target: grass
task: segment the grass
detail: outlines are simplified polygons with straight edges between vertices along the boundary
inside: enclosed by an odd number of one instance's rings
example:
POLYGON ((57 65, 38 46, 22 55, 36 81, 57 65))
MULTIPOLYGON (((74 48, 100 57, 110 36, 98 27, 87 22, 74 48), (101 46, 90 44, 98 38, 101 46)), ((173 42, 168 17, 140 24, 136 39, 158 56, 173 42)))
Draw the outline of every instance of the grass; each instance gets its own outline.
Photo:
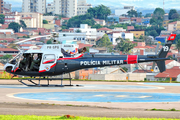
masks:
POLYGON ((177 110, 174 108, 166 110, 167 109, 160 109, 152 108, 154 109, 150 109, 150 111, 180 111, 180 110, 177 110))
POLYGON ((70 115, 60 116, 43 116, 27 115, 23 115, 25 116, 19 115, 0 115, 0 120, 67 120, 71 119, 76 120, 178 120, 180 119, 175 119, 159 118, 107 118, 103 117, 105 118, 91 117, 75 117, 70 115))

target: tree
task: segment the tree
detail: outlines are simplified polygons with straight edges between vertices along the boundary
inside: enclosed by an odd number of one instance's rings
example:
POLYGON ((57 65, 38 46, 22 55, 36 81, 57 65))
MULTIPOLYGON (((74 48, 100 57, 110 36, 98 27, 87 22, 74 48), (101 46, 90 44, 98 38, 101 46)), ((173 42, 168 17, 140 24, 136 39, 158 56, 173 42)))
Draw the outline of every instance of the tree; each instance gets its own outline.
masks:
POLYGON ((4 21, 5 15, 4 14, 0 14, 0 24, 4 24, 4 23, 5 19, 4 21))
POLYGON ((47 44, 52 44, 52 40, 51 39, 47 41, 47 44))
POLYGON ((20 20, 20 24, 22 28, 26 28, 27 26, 23 20, 20 20))
POLYGON ((172 16, 173 14, 177 13, 176 9, 171 9, 169 12, 169 16, 168 17, 169 19, 173 19, 172 16))
POLYGON ((43 24, 48 24, 48 21, 47 20, 43 20, 43 24))
MULTIPOLYGON (((137 17, 138 15, 137 11, 132 9, 131 10, 127 12, 129 17, 137 17)), ((142 13, 141 12, 141 14, 142 14, 142 13)))
POLYGON ((99 29, 103 27, 104 26, 99 25, 101 24, 95 24, 97 25, 93 25, 92 28, 94 28, 99 29))
POLYGON ((102 19, 106 20, 108 15, 112 14, 111 13, 111 9, 110 11, 109 7, 102 5, 101 5, 91 8, 88 9, 88 13, 93 16, 93 17, 98 19, 102 19))
POLYGON ((174 20, 175 19, 179 19, 179 14, 177 13, 175 13, 170 17, 174 20))
POLYGON ((148 18, 146 17, 151 17, 151 13, 148 13, 143 17, 148 18))
POLYGON ((81 30, 77 29, 79 30, 74 31, 77 33, 81 33, 81 30))
POLYGON ((113 44, 111 43, 109 38, 107 34, 105 34, 102 38, 97 41, 96 44, 98 47, 108 47, 113 44))
POLYGON ((137 45, 135 44, 134 44, 128 39, 123 40, 123 39, 119 37, 119 38, 116 39, 117 43, 118 43, 115 48, 116 48, 116 50, 122 51, 124 53, 130 53, 131 48, 132 49, 137 45))
POLYGON ((19 26, 19 24, 15 22, 11 22, 8 26, 9 29, 13 29, 15 33, 16 32, 19 32, 19 30, 21 26, 20 24, 19 26))
POLYGON ((96 23, 95 22, 92 15, 88 13, 87 14, 73 17, 70 19, 69 20, 67 24, 67 28, 74 27, 80 27, 80 24, 87 24, 91 26, 92 26, 96 23))
POLYGON ((162 26, 163 22, 163 18, 165 13, 163 9, 161 8, 156 8, 154 12, 153 11, 153 15, 150 21, 150 25, 151 24, 159 26, 162 26))
POLYGON ((39 35, 41 35, 41 32, 39 30, 39 35))
POLYGON ((151 30, 149 34, 150 35, 154 37, 154 38, 159 35, 158 34, 156 31, 157 30, 151 30))
POLYGON ((2 55, 4 56, 0 57, 0 59, 12 59, 14 57, 11 55, 6 54, 8 55, 2 55))

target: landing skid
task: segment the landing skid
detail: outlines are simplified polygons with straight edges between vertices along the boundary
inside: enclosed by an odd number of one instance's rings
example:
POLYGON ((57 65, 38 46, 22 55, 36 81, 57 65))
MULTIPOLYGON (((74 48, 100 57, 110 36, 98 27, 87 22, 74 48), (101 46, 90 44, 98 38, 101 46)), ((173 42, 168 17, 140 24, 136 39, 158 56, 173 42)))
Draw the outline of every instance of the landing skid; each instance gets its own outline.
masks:
POLYGON ((24 85, 28 86, 29 87, 61 87, 70 86, 68 87, 77 86, 82 86, 80 85, 72 85, 71 82, 72 78, 62 78, 64 77, 58 78, 50 78, 46 77, 48 78, 35 78, 19 80, 18 81, 24 85), (61 80, 61 84, 59 85, 50 85, 50 81, 55 81, 56 80, 61 80), (69 79, 70 83, 69 85, 63 85, 63 79, 69 79), (47 84, 43 84, 39 83, 42 81, 41 80, 47 80, 47 84), (31 83, 32 84, 27 84, 23 81, 27 81, 31 83), (33 81, 38 81, 38 83, 37 83, 33 81))

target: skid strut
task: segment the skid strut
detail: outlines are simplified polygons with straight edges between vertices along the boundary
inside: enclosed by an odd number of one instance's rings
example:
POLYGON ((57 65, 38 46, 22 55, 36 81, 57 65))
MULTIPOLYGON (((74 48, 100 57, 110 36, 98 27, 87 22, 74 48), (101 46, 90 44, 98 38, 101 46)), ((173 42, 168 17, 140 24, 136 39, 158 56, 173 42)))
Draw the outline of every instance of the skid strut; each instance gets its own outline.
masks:
MULTIPOLYGON (((71 83, 72 78, 71 77, 70 72, 69 74, 69 78, 63 78, 63 76, 62 74, 61 78, 47 78, 49 77, 45 78, 46 77, 42 78, 41 77, 37 78, 33 78, 29 79, 17 80, 24 85, 28 86, 29 87, 60 87, 69 86, 73 86, 71 83), (55 81, 56 80, 61 80, 61 84, 59 85, 50 85, 50 81, 55 81), (63 85, 63 80, 65 79, 69 79, 70 80, 70 84, 68 85, 63 85), (43 80, 47 80, 47 84, 41 84, 42 79, 43 80), (27 81, 31 83, 32 84, 27 84, 23 81, 27 81), (33 81, 38 81, 38 83, 37 83, 33 81)), ((80 85, 75 85, 78 86, 80 85)))

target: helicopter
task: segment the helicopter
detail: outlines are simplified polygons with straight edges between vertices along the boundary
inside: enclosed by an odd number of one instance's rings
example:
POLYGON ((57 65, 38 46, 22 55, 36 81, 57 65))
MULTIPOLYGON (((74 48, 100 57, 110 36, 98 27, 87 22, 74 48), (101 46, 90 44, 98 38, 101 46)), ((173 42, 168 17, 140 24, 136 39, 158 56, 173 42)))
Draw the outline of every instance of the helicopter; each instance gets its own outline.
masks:
MULTIPOLYGON (((44 86, 50 86, 49 85, 49 80, 58 80, 54 78, 50 79, 47 77, 61 75, 82 69, 98 67, 111 66, 118 65, 131 64, 135 64, 145 62, 153 62, 153 65, 151 70, 153 71, 155 64, 156 63, 161 73, 162 72, 166 70, 165 64, 165 60, 169 60, 170 59, 165 57, 169 51, 172 44, 176 37, 176 34, 171 34, 168 39, 166 43, 158 53, 158 49, 156 49, 155 55, 117 55, 93 54, 85 53, 86 49, 86 48, 79 50, 78 49, 76 44, 44 44, 40 50, 28 50, 24 52, 24 51, 20 50, 19 54, 18 54, 6 64, 4 68, 6 72, 15 75, 29 76, 33 79, 27 79, 32 83, 36 85, 34 86, 43 86, 43 85, 40 84, 40 80, 44 80, 48 80, 48 84, 44 86), (31 80, 39 80, 39 84, 36 83, 31 80), (36 55, 36 63, 34 59, 33 59, 36 55), (70 53, 66 51, 70 49, 70 53), (25 61, 24 63, 21 61, 25 61), (40 78, 42 77, 44 78, 42 79, 40 78)), ((23 82, 20 79, 19 82, 20 82, 28 86, 28 85, 23 82)), ((63 86, 62 83, 63 78, 61 78, 61 86, 63 86)), ((71 85, 71 77, 70 79, 70 87, 71 85)))

